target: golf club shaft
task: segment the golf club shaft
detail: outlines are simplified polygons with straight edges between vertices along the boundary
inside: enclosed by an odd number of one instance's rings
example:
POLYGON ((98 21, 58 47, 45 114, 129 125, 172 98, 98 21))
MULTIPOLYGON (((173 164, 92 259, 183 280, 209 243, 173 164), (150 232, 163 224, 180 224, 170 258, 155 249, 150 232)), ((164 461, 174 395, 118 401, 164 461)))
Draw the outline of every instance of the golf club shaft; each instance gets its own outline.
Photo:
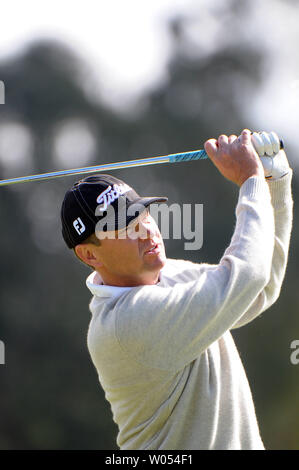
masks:
POLYGON ((33 175, 1 180, 0 181, 0 186, 29 182, 47 180, 60 177, 75 175, 89 174, 92 173, 128 168, 165 163, 173 163, 184 162, 194 160, 206 159, 209 157, 204 150, 196 150, 187 152, 155 157, 144 158, 135 160, 120 162, 104 164, 94 166, 78 168, 78 169, 63 170, 40 174, 33 175))

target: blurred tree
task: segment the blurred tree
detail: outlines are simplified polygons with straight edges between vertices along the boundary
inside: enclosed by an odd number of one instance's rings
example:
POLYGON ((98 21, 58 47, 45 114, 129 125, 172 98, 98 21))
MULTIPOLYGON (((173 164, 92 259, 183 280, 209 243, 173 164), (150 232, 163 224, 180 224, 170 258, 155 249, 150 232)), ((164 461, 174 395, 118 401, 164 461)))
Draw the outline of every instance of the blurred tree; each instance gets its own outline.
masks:
MULTIPOLYGON (((0 449, 116 449, 116 427, 87 352, 86 336, 89 320, 88 305, 90 294, 82 283, 89 272, 65 247, 60 234, 59 210, 64 193, 75 179, 65 179, 1 189, 0 207, 1 221, 1 259, 0 338, 6 344, 6 366, 0 366, 1 399, 0 449)), ((262 81, 261 70, 262 55, 257 45, 235 40, 235 46, 225 42, 206 55, 198 54, 198 47, 189 40, 187 18, 175 18, 170 25, 174 52, 169 64, 169 81, 142 98, 134 113, 128 110, 128 117, 117 115, 98 101, 94 104, 82 83, 82 70, 87 68, 64 45, 51 42, 35 43, 20 55, 1 64, 1 79, 6 83, 6 104, 1 109, 0 126, 17 123, 31 132, 33 144, 29 173, 55 169, 60 161, 72 163, 72 153, 86 164, 123 160, 138 157, 171 153, 202 147, 204 140, 220 133, 238 133, 250 124, 243 98, 249 103, 262 81), (76 141, 65 132, 66 124, 74 125, 74 120, 78 123, 74 135, 85 125, 86 132, 76 141), (78 142, 86 142, 78 152, 78 142)), ((298 448, 299 437, 295 419, 299 375, 289 360, 289 347, 299 322, 296 312, 298 308, 296 250, 298 233, 295 231, 286 282, 280 300, 261 319, 234 333, 251 383, 264 439, 268 448, 298 448)), ((210 162, 206 162, 132 169, 115 172, 116 176, 124 179, 142 194, 168 194, 170 203, 204 203, 204 243, 200 252, 184 251, 183 241, 166 240, 168 256, 212 263, 218 262, 233 232, 237 189, 221 177, 210 162)), ((228 19, 236 18, 244 8, 244 2, 231 2, 227 11, 228 19)), ((7 172, 7 162, 0 146, 0 177, 7 172)), ((295 198, 298 193, 298 184, 295 180, 294 187, 295 198)))

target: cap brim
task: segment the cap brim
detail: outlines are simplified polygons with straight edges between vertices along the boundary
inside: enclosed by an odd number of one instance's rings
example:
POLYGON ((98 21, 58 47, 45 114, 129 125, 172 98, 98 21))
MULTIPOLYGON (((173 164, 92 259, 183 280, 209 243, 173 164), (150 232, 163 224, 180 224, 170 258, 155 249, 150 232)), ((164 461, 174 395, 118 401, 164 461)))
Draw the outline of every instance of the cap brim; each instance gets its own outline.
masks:
POLYGON ((168 197, 141 197, 134 200, 135 201, 130 201, 126 200, 124 211, 118 211, 116 219, 111 220, 110 226, 115 228, 111 229, 106 230, 108 231, 121 230, 128 226, 131 222, 135 219, 147 208, 154 203, 160 203, 168 201, 168 197))
POLYGON ((136 203, 141 204, 147 207, 151 204, 157 202, 167 202, 168 200, 168 198, 166 197, 143 197, 133 202, 136 203))
POLYGON ((140 210, 141 205, 142 207, 143 205, 145 209, 149 207, 150 205, 154 203, 158 203, 167 202, 169 198, 165 197, 142 197, 136 200, 129 205, 131 206, 136 205, 137 207, 137 211, 136 215, 127 215, 125 223, 121 224, 124 228, 124 226, 128 226, 142 211, 143 213, 142 209, 140 210))

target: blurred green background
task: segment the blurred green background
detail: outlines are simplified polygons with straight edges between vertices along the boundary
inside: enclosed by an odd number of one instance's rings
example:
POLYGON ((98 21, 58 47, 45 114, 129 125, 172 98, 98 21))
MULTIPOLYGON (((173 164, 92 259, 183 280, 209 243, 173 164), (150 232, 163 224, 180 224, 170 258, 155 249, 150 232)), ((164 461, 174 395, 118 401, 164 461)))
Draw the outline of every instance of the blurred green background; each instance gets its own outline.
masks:
MULTIPOLYGON (((205 139, 223 134, 239 133, 245 126, 255 130, 269 130, 267 116, 276 114, 279 97, 274 95, 263 115, 252 112, 272 69, 264 66, 270 62, 270 52, 251 34, 246 34, 248 1, 232 1, 222 4, 221 14, 217 47, 203 51, 196 38, 201 38, 201 24, 206 18, 199 12, 196 27, 189 15, 172 15, 165 26, 171 47, 165 79, 143 92, 133 106, 120 101, 120 107, 108 105, 100 90, 96 101, 88 91, 93 88, 93 80, 89 75, 88 65, 70 44, 52 39, 35 40, 17 53, 0 61, 0 78, 5 84, 5 105, 0 105, 0 179, 60 169, 160 155, 201 148, 205 139)), ((0 365, 0 449, 116 449, 116 427, 87 350, 86 337, 90 316, 88 305, 91 296, 84 283, 90 270, 78 262, 65 246, 60 233, 59 210, 64 193, 77 178, 68 177, 47 182, 0 188, 1 259, 0 282, 0 338, 5 344, 5 365, 0 365)), ((291 135, 286 149, 293 168, 294 224, 288 268, 280 297, 274 306, 249 325, 233 332, 251 387, 264 443, 267 449, 299 449, 299 365, 290 364, 291 342, 299 338, 298 250, 297 201, 299 196, 297 135, 291 135)), ((221 177, 209 161, 124 170, 113 172, 143 195, 167 194, 171 203, 200 203, 204 205, 204 243, 199 252, 184 251, 184 240, 166 240, 167 256, 217 264, 231 237, 235 220, 234 213, 238 192, 236 187, 221 177)), ((271 15, 278 4, 298 17, 298 2, 266 2, 270 8, 265 40, 269 45, 275 38, 275 29, 271 30, 271 15)), ((299 115, 287 115, 292 130, 299 115)), ((274 130, 281 135, 288 124, 286 120, 274 130)), ((282 44, 279 54, 282 61, 289 44, 282 44)))

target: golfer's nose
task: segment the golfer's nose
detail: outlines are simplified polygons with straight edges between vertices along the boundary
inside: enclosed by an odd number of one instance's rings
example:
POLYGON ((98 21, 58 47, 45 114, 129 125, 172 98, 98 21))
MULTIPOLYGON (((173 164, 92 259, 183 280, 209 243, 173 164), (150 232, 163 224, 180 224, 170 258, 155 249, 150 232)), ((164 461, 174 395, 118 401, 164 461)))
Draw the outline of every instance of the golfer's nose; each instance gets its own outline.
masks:
POLYGON ((142 239, 152 239, 156 232, 156 226, 150 221, 144 221, 139 223, 139 238, 142 239))

